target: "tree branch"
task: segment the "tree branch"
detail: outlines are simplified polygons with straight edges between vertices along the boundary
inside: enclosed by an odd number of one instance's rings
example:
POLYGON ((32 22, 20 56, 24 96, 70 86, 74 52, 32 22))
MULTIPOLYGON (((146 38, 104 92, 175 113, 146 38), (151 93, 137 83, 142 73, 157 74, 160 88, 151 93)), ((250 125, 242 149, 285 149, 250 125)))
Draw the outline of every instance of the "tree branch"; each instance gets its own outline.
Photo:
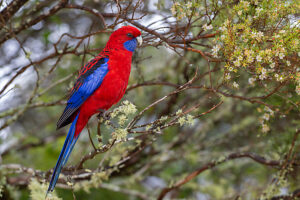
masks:
MULTIPOLYGON (((261 156, 253 153, 245 152, 247 153, 233 153, 223 159, 219 161, 213 161, 204 165, 204 166, 198 169, 191 173, 183 179, 180 180, 170 187, 166 188, 163 189, 159 195, 157 199, 162 200, 165 196, 166 194, 175 189, 177 189, 183 185, 190 181, 201 173, 205 171, 213 168, 221 164, 231 160, 242 158, 249 158, 254 161, 261 164, 268 166, 275 167, 281 166, 281 162, 280 161, 268 160, 261 156)), ((300 163, 295 164, 296 166, 300 166, 300 163)))

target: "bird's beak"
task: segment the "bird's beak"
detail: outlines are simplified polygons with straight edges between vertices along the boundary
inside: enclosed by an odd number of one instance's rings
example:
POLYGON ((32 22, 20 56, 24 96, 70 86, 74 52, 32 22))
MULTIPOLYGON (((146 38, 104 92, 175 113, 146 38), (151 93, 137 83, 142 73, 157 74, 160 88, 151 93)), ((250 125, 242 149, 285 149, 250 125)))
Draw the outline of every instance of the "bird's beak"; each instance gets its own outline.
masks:
POLYGON ((141 46, 143 41, 142 38, 142 36, 137 36, 139 37, 136 37, 138 44, 138 46, 141 46))

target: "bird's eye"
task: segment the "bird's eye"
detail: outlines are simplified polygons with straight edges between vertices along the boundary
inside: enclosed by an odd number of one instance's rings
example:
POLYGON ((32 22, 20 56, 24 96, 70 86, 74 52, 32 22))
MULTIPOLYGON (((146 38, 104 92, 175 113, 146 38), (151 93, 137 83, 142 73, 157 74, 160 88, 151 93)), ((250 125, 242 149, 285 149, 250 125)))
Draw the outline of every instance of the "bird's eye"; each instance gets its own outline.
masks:
POLYGON ((133 35, 130 33, 128 33, 127 36, 133 38, 133 35))

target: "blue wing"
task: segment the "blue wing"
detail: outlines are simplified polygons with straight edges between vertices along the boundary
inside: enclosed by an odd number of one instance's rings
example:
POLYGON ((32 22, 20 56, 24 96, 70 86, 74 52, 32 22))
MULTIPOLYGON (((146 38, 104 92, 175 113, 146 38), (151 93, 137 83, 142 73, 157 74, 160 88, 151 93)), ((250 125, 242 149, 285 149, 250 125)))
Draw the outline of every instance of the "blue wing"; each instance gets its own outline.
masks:
POLYGON ((78 78, 72 90, 65 109, 62 115, 57 123, 57 129, 58 129, 72 122, 72 116, 86 100, 87 98, 91 96, 96 89, 100 86, 104 78, 108 71, 108 65, 107 63, 109 59, 107 58, 100 58, 96 58, 92 60, 88 63, 80 70, 78 78))

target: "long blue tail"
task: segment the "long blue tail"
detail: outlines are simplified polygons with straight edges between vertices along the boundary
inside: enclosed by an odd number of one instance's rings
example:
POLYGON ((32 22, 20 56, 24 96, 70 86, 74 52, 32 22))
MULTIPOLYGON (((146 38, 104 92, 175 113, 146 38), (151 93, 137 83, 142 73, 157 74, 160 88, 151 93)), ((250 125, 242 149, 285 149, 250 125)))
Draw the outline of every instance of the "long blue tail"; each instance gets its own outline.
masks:
POLYGON ((67 162, 70 155, 77 140, 79 136, 79 135, 76 137, 74 137, 75 133, 75 129, 79 114, 79 111, 71 126, 69 131, 62 149, 52 175, 51 179, 46 195, 46 197, 48 193, 53 191, 60 174, 62 168, 67 162))

